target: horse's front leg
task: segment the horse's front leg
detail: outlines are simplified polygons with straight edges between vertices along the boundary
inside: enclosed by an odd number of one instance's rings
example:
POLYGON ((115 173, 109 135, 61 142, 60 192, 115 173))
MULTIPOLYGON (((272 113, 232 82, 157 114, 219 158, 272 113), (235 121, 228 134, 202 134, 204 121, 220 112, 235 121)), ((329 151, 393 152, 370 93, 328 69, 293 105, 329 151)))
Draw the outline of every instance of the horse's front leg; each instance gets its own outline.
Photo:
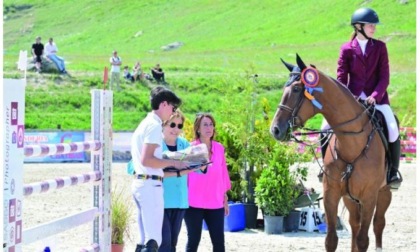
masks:
POLYGON ((351 228, 352 236, 351 252, 358 252, 356 239, 358 232, 359 234, 360 226, 360 205, 355 202, 349 198, 347 197, 343 197, 343 201, 349 213, 349 223, 351 228))
POLYGON ((382 250, 382 237, 383 231, 386 225, 385 214, 391 202, 392 198, 392 194, 389 187, 387 185, 386 187, 379 191, 376 209, 373 221, 373 229, 375 234, 376 248, 377 252, 382 250))
POLYGON ((327 234, 325 240, 325 245, 326 251, 331 252, 337 249, 338 242, 338 238, 336 230, 337 214, 339 201, 341 196, 339 188, 334 189, 326 185, 324 176, 324 205, 326 220, 328 228, 327 234))
POLYGON ((363 252, 367 251, 369 244, 369 240, 368 233, 370 225, 373 215, 374 211, 377 201, 377 191, 376 194, 367 195, 361 201, 362 203, 360 207, 361 218, 360 221, 360 229, 356 237, 356 241, 358 250, 359 252, 363 252))

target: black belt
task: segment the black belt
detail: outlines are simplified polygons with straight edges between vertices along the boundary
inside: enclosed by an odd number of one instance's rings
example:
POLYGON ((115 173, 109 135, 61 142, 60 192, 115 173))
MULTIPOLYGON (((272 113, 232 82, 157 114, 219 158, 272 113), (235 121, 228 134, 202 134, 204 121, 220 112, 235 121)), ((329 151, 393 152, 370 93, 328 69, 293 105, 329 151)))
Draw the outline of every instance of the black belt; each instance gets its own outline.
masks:
POLYGON ((141 179, 145 180, 149 179, 154 180, 163 181, 163 177, 156 175, 148 175, 139 174, 135 175, 136 180, 137 179, 141 179))

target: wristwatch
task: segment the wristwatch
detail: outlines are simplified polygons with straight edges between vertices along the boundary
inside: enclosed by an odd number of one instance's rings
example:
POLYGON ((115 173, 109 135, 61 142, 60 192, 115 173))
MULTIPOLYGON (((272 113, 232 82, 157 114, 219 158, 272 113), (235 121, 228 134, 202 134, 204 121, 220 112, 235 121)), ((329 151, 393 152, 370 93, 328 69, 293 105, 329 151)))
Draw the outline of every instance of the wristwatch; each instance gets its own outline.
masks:
POLYGON ((177 177, 181 177, 179 169, 177 172, 176 170, 177 176, 177 177))

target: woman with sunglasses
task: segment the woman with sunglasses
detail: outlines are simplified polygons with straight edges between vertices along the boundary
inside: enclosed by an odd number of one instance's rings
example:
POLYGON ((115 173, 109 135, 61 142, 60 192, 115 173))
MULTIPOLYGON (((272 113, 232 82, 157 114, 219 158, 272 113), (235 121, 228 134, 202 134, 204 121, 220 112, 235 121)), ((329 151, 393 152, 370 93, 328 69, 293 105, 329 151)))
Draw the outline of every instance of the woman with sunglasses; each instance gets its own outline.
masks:
MULTIPOLYGON (((164 170, 164 178, 163 182, 164 196, 164 217, 162 229, 162 242, 158 252, 175 252, 183 218, 184 218, 185 211, 188 207, 188 203, 187 174, 194 170, 179 170, 175 172, 168 172, 164 170)), ((184 124, 185 118, 181 111, 178 109, 172 115, 163 125, 163 151, 180 151, 185 149, 190 146, 190 143, 184 138, 180 136, 184 124)))
POLYGON ((194 125, 195 140, 190 144, 195 145, 205 143, 208 149, 211 164, 208 166, 206 174, 192 173, 188 174, 188 194, 189 206, 184 217, 188 235, 188 239, 186 248, 186 252, 197 251, 201 237, 203 219, 205 220, 208 228, 213 247, 213 251, 221 252, 225 252, 224 229, 224 217, 229 214, 227 191, 231 189, 231 184, 226 163, 225 152, 223 145, 214 140, 215 132, 215 120, 213 116, 207 112, 203 114, 198 114, 195 120, 194 125))

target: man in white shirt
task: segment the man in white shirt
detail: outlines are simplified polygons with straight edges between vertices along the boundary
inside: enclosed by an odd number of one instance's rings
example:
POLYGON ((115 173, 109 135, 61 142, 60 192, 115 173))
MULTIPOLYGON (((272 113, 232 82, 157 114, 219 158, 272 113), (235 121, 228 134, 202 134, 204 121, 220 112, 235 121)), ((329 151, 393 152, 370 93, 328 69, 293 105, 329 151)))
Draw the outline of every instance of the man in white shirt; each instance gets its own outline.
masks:
POLYGON ((48 43, 47 43, 45 47, 46 57, 55 63, 55 64, 60 72, 60 73, 65 74, 67 74, 67 72, 65 68, 65 63, 63 58, 58 56, 57 55, 58 49, 56 45, 53 41, 53 38, 50 38, 48 43))
POLYGON ((189 163, 176 160, 162 159, 162 145, 163 141, 162 128, 162 123, 170 118, 170 117, 183 102, 171 90, 158 86, 153 89, 150 94, 150 102, 152 109, 141 122, 133 134, 131 141, 131 152, 135 173, 132 185, 132 191, 138 211, 138 222, 140 234, 140 240, 136 248, 135 252, 157 252, 162 240, 162 229, 164 208, 163 189, 162 184, 164 173, 162 168, 169 167, 173 167, 180 169, 187 167, 189 163))
POLYGON ((115 82, 117 86, 117 90, 120 90, 120 84, 119 86, 120 78, 120 67, 122 63, 121 58, 117 56, 117 51, 113 50, 113 55, 110 59, 111 69, 111 74, 110 87, 111 91, 115 82))

